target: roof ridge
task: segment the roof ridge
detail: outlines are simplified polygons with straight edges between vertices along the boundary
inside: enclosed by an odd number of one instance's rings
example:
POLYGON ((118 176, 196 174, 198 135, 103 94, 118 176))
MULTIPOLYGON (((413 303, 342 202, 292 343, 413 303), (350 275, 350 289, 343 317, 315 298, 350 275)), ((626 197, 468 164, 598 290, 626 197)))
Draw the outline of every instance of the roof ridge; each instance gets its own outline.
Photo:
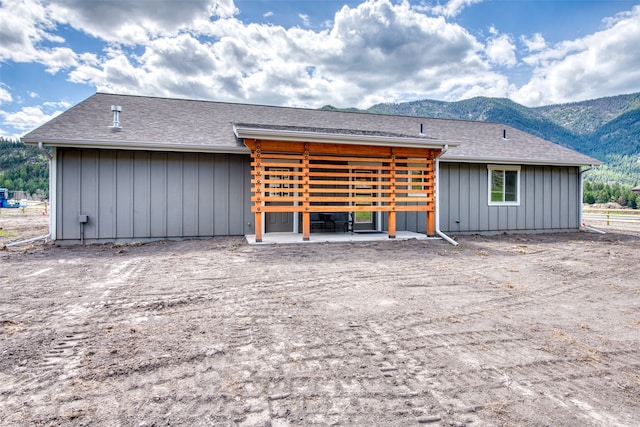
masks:
POLYGON ((481 121, 468 119, 448 118, 440 118, 424 116, 416 116, 397 114, 389 114, 364 111, 325 110, 321 108, 301 107, 240 102, 228 101, 222 101, 207 99, 181 98, 162 96, 131 94, 122 94, 96 91, 94 95, 103 95, 121 97, 139 98, 160 100, 188 102, 198 102, 211 104, 258 107, 291 110, 297 110, 318 112, 329 114, 354 115, 395 117, 402 118, 420 120, 427 120, 437 122, 455 122, 470 123, 486 125, 496 125, 505 126, 512 129, 517 129, 505 124, 499 122, 481 121))

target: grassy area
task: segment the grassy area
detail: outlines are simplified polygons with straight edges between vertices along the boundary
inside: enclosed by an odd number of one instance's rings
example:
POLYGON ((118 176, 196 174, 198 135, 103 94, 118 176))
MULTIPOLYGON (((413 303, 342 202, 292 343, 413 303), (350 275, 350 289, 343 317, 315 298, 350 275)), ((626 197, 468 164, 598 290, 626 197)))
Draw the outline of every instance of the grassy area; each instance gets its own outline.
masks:
POLYGON ((0 229, 0 237, 10 237, 13 235, 10 232, 2 229, 0 229))

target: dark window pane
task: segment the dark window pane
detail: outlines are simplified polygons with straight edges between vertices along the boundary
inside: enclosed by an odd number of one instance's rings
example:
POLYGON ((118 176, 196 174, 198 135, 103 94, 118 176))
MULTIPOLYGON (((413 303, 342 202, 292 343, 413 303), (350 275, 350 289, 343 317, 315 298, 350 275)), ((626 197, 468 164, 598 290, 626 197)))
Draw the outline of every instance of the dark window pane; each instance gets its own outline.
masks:
POLYGON ((517 202, 517 194, 518 190, 517 187, 518 179, 518 175, 517 171, 505 171, 505 202, 517 202))

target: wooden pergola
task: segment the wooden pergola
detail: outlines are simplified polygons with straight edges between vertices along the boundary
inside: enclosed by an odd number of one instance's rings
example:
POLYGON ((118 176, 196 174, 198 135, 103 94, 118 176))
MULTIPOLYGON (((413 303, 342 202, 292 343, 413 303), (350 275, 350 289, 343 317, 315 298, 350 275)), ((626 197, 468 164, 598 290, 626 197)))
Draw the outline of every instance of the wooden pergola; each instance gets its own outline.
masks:
POLYGON ((396 213, 405 211, 426 212, 426 231, 428 235, 435 235, 435 218, 436 158, 441 154, 444 144, 427 147, 388 146, 351 143, 311 142, 269 140, 244 137, 244 143, 251 151, 252 211, 255 215, 256 242, 262 242, 262 229, 263 213, 274 212, 301 213, 303 241, 311 238, 311 213, 359 212, 387 212, 388 237, 396 237, 396 213))

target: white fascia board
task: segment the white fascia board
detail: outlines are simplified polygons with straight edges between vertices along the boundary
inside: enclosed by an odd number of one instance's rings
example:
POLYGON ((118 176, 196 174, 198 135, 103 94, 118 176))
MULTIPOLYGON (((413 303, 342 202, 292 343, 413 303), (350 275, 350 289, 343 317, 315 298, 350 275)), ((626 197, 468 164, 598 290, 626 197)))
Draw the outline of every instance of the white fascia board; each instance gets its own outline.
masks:
POLYGON ((522 165, 545 166, 569 166, 573 167, 584 166, 597 166, 601 165, 601 161, 589 162, 572 162, 557 160, 524 159, 502 158, 493 157, 489 158, 479 158, 459 156, 449 156, 445 155, 439 159, 441 162, 452 163, 479 163, 484 164, 493 163, 511 165, 522 165))
MULTIPOLYGON (((161 151, 184 152, 196 152, 215 153, 238 154, 249 154, 249 149, 244 146, 231 147, 197 144, 184 144, 128 141, 108 141, 86 140, 57 140, 55 141, 43 142, 44 145, 54 147, 86 148, 101 149, 126 150, 161 151)), ((28 141, 24 141, 25 144, 37 144, 34 142, 28 141)))
POLYGON ((234 125, 233 129, 236 136, 241 139, 272 140, 288 142, 303 142, 330 143, 346 145, 361 145, 384 146, 411 148, 425 148, 442 149, 446 146, 453 147, 459 146, 457 142, 451 141, 413 137, 399 137, 375 135, 349 134, 339 134, 323 133, 308 131, 297 131, 273 129, 268 129, 244 127, 238 127, 234 125))

